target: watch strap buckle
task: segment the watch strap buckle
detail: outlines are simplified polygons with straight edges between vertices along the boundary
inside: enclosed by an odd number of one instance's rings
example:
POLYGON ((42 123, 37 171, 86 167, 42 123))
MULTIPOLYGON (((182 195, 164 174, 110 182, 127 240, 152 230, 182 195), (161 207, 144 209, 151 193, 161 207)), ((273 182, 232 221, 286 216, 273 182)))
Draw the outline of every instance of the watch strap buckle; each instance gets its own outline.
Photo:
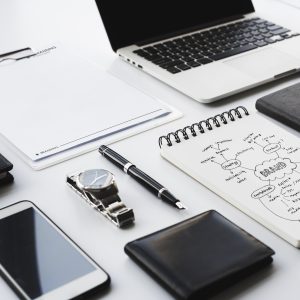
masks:
POLYGON ((115 202, 110 204, 105 208, 103 208, 104 207, 101 203, 100 206, 102 206, 102 210, 102 212, 100 208, 100 211, 104 214, 105 214, 107 218, 111 220, 113 223, 119 227, 123 227, 130 224, 134 222, 134 214, 132 209, 131 208, 127 208, 123 202, 121 201, 117 201, 115 202))

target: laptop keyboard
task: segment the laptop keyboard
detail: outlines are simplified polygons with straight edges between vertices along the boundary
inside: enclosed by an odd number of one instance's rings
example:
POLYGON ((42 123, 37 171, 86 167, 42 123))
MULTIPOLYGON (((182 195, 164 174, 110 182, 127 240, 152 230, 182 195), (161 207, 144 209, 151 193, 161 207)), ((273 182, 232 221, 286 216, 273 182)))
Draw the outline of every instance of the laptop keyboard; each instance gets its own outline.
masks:
POLYGON ((277 42, 299 35, 298 33, 293 33, 288 29, 282 27, 275 24, 259 18, 253 18, 242 21, 185 36, 139 49, 132 52, 173 74, 192 69, 216 61, 226 58, 277 42))

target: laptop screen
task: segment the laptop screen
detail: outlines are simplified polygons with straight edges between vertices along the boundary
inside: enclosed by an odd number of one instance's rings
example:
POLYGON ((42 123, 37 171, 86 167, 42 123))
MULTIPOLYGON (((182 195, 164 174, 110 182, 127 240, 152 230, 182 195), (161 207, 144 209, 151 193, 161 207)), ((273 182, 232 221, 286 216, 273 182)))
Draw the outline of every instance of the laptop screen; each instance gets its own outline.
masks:
POLYGON ((103 22, 112 46, 114 50, 146 40, 180 31, 185 32, 192 28, 198 28, 208 23, 215 22, 222 19, 253 12, 254 10, 251 0, 188 0, 184 1, 172 0, 151 0, 147 1, 139 0, 123 0, 119 1, 113 0, 96 0, 103 22))

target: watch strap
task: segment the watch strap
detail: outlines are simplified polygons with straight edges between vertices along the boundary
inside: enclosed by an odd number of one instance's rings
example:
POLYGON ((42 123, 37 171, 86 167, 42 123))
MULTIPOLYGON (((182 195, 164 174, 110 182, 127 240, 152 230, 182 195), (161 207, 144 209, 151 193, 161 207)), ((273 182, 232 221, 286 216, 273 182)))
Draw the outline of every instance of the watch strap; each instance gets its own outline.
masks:
POLYGON ((132 209, 131 208, 127 208, 125 204, 121 201, 120 197, 116 194, 105 198, 98 201, 101 203, 99 204, 98 208, 100 211, 102 213, 116 225, 119 227, 123 227, 130 224, 134 222, 134 214, 132 209))
POLYGON ((122 202, 120 198, 117 194, 113 195, 112 195, 101 199, 101 203, 102 203, 104 207, 108 207, 114 203, 118 202, 122 202))

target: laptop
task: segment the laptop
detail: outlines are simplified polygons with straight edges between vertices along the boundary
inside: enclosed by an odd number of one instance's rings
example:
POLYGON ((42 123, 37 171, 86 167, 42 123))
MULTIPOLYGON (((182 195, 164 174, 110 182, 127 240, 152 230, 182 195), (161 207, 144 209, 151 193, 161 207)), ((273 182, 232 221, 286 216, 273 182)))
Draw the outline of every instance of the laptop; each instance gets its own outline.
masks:
POLYGON ((256 14, 251 0, 198 0, 182 1, 174 0, 128 1, 96 0, 97 5, 112 47, 119 57, 135 67, 148 73, 186 95, 200 102, 208 103, 289 75, 299 71, 300 65, 300 37, 298 33, 267 20, 256 14))

